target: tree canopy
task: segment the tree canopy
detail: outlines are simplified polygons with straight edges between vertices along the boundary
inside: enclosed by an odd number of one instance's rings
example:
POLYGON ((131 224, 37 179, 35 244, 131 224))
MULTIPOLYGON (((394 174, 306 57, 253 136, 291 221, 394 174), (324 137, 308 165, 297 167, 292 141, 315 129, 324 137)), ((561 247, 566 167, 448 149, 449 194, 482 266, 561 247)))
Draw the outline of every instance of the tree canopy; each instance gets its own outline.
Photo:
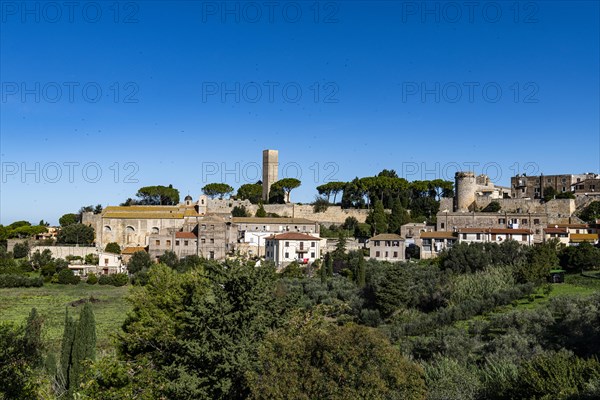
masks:
POLYGON ((213 199, 218 196, 219 198, 223 199, 225 195, 229 195, 235 190, 230 185, 223 183, 211 183, 206 185, 202 188, 202 192, 207 196, 213 199))
POLYGON ((177 205, 180 200, 179 190, 175 189, 172 185, 166 186, 159 186, 148 186, 140 188, 136 194, 139 200, 130 202, 130 204, 151 205, 177 205))

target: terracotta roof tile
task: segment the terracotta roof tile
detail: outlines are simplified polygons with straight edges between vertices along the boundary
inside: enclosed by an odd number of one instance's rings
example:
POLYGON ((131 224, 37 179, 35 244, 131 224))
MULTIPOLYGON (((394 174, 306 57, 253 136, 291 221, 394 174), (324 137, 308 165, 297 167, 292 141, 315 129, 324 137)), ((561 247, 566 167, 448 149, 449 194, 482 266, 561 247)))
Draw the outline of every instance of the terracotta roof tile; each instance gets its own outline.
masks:
POLYGON ((307 234, 292 232, 288 232, 290 233, 286 233, 275 235, 270 236, 265 239, 276 240, 320 240, 321 238, 313 236, 307 234))
POLYGON ((396 234, 391 234, 388 233, 384 234, 380 234, 373 237, 369 239, 370 241, 377 240, 404 240, 401 236, 396 234))

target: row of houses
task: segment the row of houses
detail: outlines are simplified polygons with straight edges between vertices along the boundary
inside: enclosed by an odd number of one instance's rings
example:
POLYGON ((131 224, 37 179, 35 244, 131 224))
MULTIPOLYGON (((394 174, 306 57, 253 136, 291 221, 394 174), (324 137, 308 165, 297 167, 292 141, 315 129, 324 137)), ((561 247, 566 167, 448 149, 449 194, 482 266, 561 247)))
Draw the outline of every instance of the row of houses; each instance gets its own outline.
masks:
MULTIPOLYGON (((508 240, 513 240, 521 244, 530 246, 534 244, 534 230, 521 228, 497 228, 475 227, 460 228, 454 231, 442 231, 428 230, 425 224, 408 224, 405 229, 410 233, 410 237, 393 234, 380 234, 369 239, 367 246, 370 250, 370 257, 378 260, 393 261, 401 261, 405 259, 405 249, 410 246, 418 246, 420 250, 420 258, 428 259, 437 257, 442 250, 452 247, 455 243, 501 243, 508 240)), ((544 241, 555 239, 564 244, 573 246, 585 242, 595 245, 599 243, 600 237, 600 224, 558 224, 544 229, 544 241)))

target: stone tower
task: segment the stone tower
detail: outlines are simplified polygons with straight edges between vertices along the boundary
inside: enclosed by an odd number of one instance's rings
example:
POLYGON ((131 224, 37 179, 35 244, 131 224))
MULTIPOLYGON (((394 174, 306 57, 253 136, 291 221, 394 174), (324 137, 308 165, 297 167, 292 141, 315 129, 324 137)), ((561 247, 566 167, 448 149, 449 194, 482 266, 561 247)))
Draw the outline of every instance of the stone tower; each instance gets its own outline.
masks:
POLYGON ((457 172, 455 175, 455 197, 454 212, 468 212, 475 201, 477 186, 476 178, 473 172, 457 172))
POLYGON ((263 168, 262 191, 262 197, 263 201, 268 201, 270 189, 272 184, 278 180, 278 150, 263 150, 263 168))

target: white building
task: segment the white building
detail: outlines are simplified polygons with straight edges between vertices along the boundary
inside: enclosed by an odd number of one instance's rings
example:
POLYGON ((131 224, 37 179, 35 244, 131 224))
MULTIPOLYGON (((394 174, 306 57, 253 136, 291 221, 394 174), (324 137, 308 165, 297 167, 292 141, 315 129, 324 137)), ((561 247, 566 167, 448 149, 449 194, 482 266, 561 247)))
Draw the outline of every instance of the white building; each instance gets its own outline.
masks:
POLYGON ((321 239, 317 236, 302 233, 290 232, 270 236, 265 239, 265 248, 266 250, 265 259, 274 261, 278 268, 284 267, 294 261, 304 264, 311 263, 320 258, 320 243, 321 239))
POLYGON ((380 261, 387 261, 396 262, 405 260, 405 240, 400 235, 394 234, 379 234, 369 239, 367 243, 367 247, 370 251, 370 258, 380 261))
POLYGON ((237 242, 241 245, 236 247, 243 253, 246 253, 252 256, 263 256, 266 254, 265 243, 266 238, 280 233, 291 232, 295 232, 318 236, 320 228, 319 223, 317 222, 302 218, 276 218, 266 217, 262 218, 256 217, 232 217, 232 223, 237 229, 238 234, 237 242))
POLYGON ((514 240, 525 245, 531 245, 534 243, 533 238, 533 230, 528 229, 478 228, 460 228, 458 231, 459 235, 458 236, 459 242, 475 243, 494 242, 499 244, 507 240, 514 240))

